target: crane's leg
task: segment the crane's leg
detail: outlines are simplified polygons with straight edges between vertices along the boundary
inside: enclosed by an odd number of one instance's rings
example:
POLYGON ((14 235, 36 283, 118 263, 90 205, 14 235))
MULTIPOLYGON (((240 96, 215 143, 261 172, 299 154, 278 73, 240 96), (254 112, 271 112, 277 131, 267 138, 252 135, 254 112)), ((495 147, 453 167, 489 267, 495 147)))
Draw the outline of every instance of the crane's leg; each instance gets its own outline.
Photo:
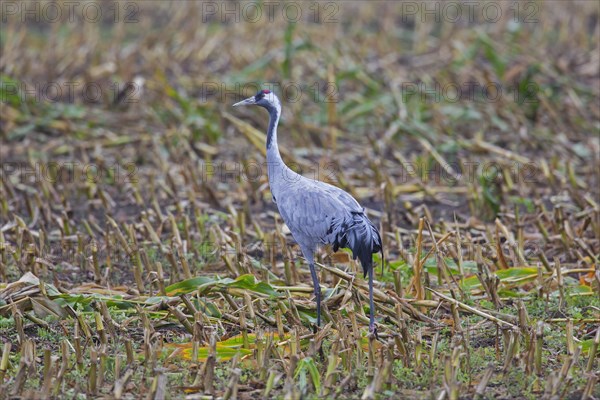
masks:
POLYGON ((315 269, 314 262, 311 260, 309 265, 313 283, 314 288, 314 292, 316 300, 317 310, 317 327, 320 327, 321 317, 321 291, 319 283, 317 274, 315 269))
POLYGON ((369 333, 373 335, 377 339, 377 332, 374 319, 374 310, 373 287, 373 280, 374 268, 375 267, 371 266, 368 271, 369 285, 369 304, 370 308, 369 329, 369 333))
POLYGON ((321 292, 318 277, 315 269, 314 260, 314 248, 309 247, 311 246, 300 245, 302 253, 308 262, 311 274, 313 284, 313 288, 316 302, 317 310, 317 327, 320 327, 321 317, 321 292))

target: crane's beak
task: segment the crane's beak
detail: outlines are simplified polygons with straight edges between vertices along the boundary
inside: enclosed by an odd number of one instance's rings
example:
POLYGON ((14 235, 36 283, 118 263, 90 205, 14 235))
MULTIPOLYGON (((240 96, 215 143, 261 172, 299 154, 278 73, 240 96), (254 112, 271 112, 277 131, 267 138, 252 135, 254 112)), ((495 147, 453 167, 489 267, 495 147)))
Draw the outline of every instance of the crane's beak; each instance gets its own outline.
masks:
POLYGON ((233 104, 233 108, 234 107, 245 105, 250 105, 255 104, 255 97, 253 96, 237 103, 233 104))

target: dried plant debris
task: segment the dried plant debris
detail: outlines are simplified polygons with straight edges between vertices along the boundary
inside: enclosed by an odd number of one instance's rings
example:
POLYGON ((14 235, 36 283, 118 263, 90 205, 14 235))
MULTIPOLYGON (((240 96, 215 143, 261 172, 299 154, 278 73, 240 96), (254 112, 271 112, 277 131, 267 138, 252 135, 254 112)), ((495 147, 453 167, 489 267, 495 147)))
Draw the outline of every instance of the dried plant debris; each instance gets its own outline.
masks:
POLYGON ((74 3, 72 19, 64 2, 3 2, 0 65, 0 398, 234 399, 299 398, 464 398, 600 398, 600 271, 600 144, 599 7, 595 2, 567 3, 472 3, 471 10, 443 3, 383 2, 374 7, 358 2, 288 2, 269 11, 263 3, 185 2, 176 6, 159 2, 74 3), (377 339, 368 336, 368 290, 359 267, 348 252, 321 248, 317 258, 323 297, 323 325, 315 332, 316 312, 309 270, 270 196, 264 152, 267 117, 261 110, 232 111, 230 105, 264 87, 277 91, 286 106, 279 130, 281 153, 290 166, 307 176, 335 184, 356 196, 383 233, 384 258, 374 255, 377 339))

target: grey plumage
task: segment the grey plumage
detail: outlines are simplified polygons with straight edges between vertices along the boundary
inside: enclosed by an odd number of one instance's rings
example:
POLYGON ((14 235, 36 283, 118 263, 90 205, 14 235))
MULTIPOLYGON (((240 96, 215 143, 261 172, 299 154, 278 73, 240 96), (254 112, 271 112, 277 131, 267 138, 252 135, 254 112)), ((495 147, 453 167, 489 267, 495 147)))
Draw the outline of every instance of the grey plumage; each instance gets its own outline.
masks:
POLYGON ((350 248, 354 259, 359 259, 365 276, 369 276, 370 320, 370 331, 375 334, 373 294, 373 273, 372 254, 382 251, 382 242, 378 230, 368 218, 359 203, 348 193, 329 184, 301 176, 287 167, 280 156, 277 143, 277 128, 281 111, 279 99, 270 91, 264 90, 233 106, 253 104, 266 108, 270 116, 267 138, 267 159, 269 183, 274 200, 282 217, 301 249, 309 264, 314 287, 317 306, 317 325, 320 325, 321 307, 321 293, 314 265, 314 253, 318 245, 330 244, 335 252, 340 248, 350 248))
POLYGON ((313 250, 317 245, 328 244, 332 245, 334 252, 341 248, 351 248, 353 256, 361 261, 365 278, 372 263, 372 254, 381 251, 381 239, 377 230, 365 214, 363 209, 349 194, 334 186, 317 181, 304 178, 289 184, 285 190, 285 195, 274 191, 279 211, 294 237, 299 244, 313 250))

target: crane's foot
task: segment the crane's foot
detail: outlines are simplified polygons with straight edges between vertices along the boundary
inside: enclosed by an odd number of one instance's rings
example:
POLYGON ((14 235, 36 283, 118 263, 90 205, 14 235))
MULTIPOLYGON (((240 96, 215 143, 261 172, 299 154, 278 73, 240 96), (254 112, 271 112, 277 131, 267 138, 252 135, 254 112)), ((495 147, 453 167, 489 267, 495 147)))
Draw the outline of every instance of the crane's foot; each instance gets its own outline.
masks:
POLYGON ((377 340, 379 339, 377 332, 377 329, 375 325, 373 324, 371 325, 370 323, 369 329, 369 333, 368 337, 371 338, 371 337, 377 340))
MULTIPOLYGON (((323 362, 325 361, 325 355, 323 349, 323 345, 322 340, 319 340, 318 343, 318 349, 317 351, 320 361, 323 362)), ((320 326, 318 325, 314 324, 312 325, 313 329, 313 334, 316 336, 320 329, 320 326)))

